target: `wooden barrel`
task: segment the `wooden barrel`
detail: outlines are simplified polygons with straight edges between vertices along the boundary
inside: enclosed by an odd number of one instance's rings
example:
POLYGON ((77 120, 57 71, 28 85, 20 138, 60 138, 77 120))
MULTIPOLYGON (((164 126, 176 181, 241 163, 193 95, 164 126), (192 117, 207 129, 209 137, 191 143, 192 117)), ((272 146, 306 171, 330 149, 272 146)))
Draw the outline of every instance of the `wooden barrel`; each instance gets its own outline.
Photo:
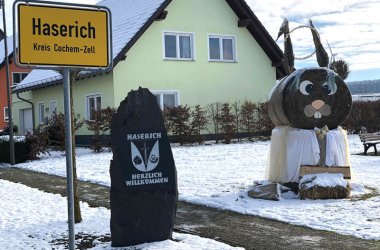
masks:
POLYGON ((334 72, 327 68, 308 68, 296 70, 291 74, 280 81, 272 90, 269 100, 269 114, 272 121, 276 126, 281 125, 289 125, 296 128, 308 129, 319 128, 326 126, 330 129, 336 128, 346 119, 350 112, 352 105, 352 99, 351 94, 347 86, 341 78, 334 72))

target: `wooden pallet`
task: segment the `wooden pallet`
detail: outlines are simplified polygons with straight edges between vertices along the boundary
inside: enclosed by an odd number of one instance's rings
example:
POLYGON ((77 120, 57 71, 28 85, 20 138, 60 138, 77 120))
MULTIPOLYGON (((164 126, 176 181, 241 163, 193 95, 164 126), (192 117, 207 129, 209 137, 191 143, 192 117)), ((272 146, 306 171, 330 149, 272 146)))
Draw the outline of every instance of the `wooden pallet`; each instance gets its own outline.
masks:
POLYGON ((300 174, 299 172, 300 177, 301 177, 308 174, 329 173, 339 173, 343 174, 344 179, 351 179, 351 168, 348 166, 341 166, 323 167, 311 165, 301 165, 300 170, 300 174))

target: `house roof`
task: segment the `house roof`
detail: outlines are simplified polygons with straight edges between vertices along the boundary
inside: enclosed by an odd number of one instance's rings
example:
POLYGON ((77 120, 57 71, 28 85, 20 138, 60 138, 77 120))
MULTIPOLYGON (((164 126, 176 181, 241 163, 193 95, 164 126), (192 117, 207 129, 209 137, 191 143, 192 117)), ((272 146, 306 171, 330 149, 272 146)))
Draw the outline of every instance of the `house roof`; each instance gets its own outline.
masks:
MULTIPOLYGON (((112 30, 113 58, 114 66, 120 61, 125 59, 125 55, 128 51, 171 2, 171 0, 141 0, 137 1, 133 0, 104 0, 96 4, 107 7, 111 10, 112 18, 112 30)), ((272 62, 272 65, 276 67, 278 78, 284 74, 282 63, 283 53, 244 0, 225 0, 229 5, 239 18, 241 20, 248 20, 247 28, 252 35, 263 49, 272 62)), ((14 93, 27 91, 34 89, 47 87, 62 83, 62 77, 57 71, 49 70, 33 70, 17 87, 13 89, 14 93)), ((82 78, 97 75, 101 73, 100 71, 96 72, 82 71, 77 78, 82 78)))
POLYGON ((248 5, 244 0, 225 0, 229 5, 242 22, 245 22, 248 30, 258 43, 263 49, 272 62, 272 66, 276 67, 276 77, 277 79, 281 78, 287 74, 283 65, 283 53, 276 43, 248 5))

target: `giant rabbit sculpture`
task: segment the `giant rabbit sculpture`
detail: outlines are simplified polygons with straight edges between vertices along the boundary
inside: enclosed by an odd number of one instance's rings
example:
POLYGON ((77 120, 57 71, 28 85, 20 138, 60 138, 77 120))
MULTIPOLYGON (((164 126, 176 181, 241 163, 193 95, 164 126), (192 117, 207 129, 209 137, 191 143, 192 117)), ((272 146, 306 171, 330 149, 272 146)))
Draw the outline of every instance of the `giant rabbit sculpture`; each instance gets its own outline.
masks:
POLYGON ((326 126, 330 129, 336 128, 346 119, 350 112, 352 104, 351 94, 348 88, 342 79, 334 72, 327 68, 308 68, 294 71, 293 73, 286 77, 279 83, 274 88, 270 97, 269 104, 269 114, 273 122, 276 126, 283 125, 288 125, 292 127, 304 129, 322 128, 326 126))
POLYGON ((292 127, 304 129, 322 128, 326 126, 330 129, 336 128, 346 119, 350 112, 352 105, 352 100, 351 93, 341 77, 327 67, 328 55, 323 47, 318 34, 311 21, 309 27, 312 33, 317 61, 320 67, 299 69, 295 70, 293 66, 294 56, 290 38, 290 34, 287 20, 285 20, 280 29, 279 36, 283 34, 285 38, 284 43, 285 49, 284 62, 289 64, 284 66, 288 71, 289 75, 282 79, 272 90, 269 100, 269 114, 271 119, 276 126, 283 125, 288 125, 292 127))

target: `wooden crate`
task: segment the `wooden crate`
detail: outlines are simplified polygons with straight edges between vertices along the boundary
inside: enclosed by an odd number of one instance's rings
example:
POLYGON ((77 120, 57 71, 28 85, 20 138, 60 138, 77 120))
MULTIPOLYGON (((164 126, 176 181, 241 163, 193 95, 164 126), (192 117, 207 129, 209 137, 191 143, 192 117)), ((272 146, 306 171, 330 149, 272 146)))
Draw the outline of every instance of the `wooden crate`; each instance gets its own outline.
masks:
POLYGON ((301 177, 308 174, 329 173, 339 173, 343 174, 344 179, 351 179, 351 170, 349 166, 341 166, 323 167, 311 165, 301 165, 300 170, 300 174, 299 172, 300 177, 301 177))

